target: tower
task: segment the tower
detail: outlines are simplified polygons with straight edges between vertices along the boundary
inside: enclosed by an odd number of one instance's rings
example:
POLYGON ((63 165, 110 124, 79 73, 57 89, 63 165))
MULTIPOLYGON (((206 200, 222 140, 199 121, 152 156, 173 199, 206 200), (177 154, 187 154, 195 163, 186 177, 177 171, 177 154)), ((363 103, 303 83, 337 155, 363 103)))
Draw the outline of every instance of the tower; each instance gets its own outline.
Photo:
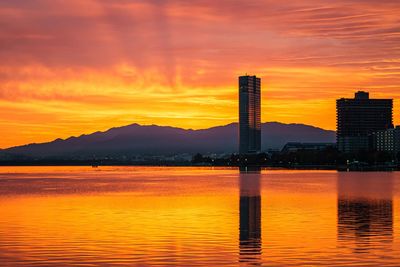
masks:
POLYGON ((254 76, 247 76, 239 76, 239 154, 248 154, 259 153, 261 150, 261 79, 254 76))

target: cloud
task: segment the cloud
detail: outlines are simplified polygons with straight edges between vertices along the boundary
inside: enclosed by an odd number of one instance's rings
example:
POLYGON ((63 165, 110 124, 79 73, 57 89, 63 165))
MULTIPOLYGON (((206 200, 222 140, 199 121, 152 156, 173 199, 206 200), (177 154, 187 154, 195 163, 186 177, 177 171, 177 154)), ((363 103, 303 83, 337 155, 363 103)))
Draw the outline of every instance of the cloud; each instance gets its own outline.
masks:
POLYGON ((236 80, 238 75, 253 73, 263 77, 264 107, 263 120, 280 120, 284 122, 304 122, 331 129, 335 128, 334 99, 343 96, 351 96, 354 90, 361 88, 369 89, 373 95, 381 97, 395 97, 400 95, 400 32, 400 1, 355 0, 337 1, 310 0, 279 2, 271 0, 238 1, 184 0, 89 0, 85 1, 37 0, 3 0, 0 5, 0 91, 2 132, 20 132, 24 123, 34 130, 28 135, 18 135, 1 143, 0 147, 66 136, 132 122, 167 124, 177 126, 199 128, 230 122, 236 118, 236 80), (25 121, 13 113, 13 107, 32 115, 25 121), (41 129, 44 122, 52 124, 45 138, 34 128, 41 129), (321 119, 313 115, 317 113, 327 119, 321 119), (54 120, 46 120, 47 116, 53 116, 54 120))

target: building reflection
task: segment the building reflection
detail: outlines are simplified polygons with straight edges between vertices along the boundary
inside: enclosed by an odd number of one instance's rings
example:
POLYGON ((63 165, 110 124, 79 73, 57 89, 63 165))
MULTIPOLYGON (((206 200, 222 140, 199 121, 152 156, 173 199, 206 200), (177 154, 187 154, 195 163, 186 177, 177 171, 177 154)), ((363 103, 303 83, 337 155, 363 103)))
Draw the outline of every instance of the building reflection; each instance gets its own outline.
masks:
POLYGON ((392 241, 393 237, 393 202, 392 197, 393 183, 392 178, 393 174, 389 172, 385 173, 338 173, 338 240, 340 244, 347 245, 353 248, 355 252, 362 252, 372 248, 392 241))
POLYGON ((240 262, 247 262, 256 265, 261 264, 261 255, 262 251, 261 236, 261 203, 260 182, 261 172, 260 168, 252 169, 240 169, 240 201, 239 205, 240 207, 239 238, 240 262))

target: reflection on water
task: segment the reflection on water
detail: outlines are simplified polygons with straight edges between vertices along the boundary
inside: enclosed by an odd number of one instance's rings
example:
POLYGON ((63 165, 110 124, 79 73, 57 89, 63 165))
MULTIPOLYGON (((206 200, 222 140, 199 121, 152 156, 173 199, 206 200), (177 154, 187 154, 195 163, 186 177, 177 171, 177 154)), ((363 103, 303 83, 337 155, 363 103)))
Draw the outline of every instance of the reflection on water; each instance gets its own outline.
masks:
POLYGON ((338 239, 345 245, 354 240, 355 244, 353 248, 355 252, 365 252, 371 248, 371 242, 375 246, 388 242, 392 242, 393 236, 393 202, 392 198, 393 190, 393 173, 339 173, 338 182, 338 239))
POLYGON ((239 239, 240 257, 240 262, 260 263, 262 249, 261 236, 261 198, 260 185, 261 169, 251 170, 252 171, 244 170, 240 170, 240 201, 239 205, 240 209, 239 239))
POLYGON ((303 171, 269 170, 240 172, 233 168, 166 168, 144 167, 102 167, 94 169, 83 167, 0 167, 0 266, 217 266, 253 266, 400 266, 400 239, 398 206, 400 189, 400 173, 338 173, 334 171, 303 171))

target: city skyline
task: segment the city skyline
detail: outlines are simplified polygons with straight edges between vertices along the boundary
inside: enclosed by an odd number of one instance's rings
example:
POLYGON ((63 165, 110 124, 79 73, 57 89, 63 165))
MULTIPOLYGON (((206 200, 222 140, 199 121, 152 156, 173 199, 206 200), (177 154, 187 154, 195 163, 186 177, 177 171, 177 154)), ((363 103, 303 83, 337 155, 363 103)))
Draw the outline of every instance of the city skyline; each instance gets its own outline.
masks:
MULTIPOLYGON (((239 77, 238 110, 238 121, 203 129, 187 129, 171 126, 163 126, 152 124, 146 125, 142 125, 135 123, 111 128, 104 131, 98 131, 69 137, 64 139, 60 138, 53 139, 48 142, 29 143, 3 148, 0 149, 9 149, 34 145, 48 144, 60 141, 65 141, 76 138, 87 137, 98 134, 103 134, 116 129, 128 128, 133 126, 146 127, 170 127, 178 130, 189 131, 204 131, 223 127, 227 127, 232 124, 238 123, 238 152, 241 154, 251 154, 262 152, 261 124, 275 123, 283 125, 286 123, 274 122, 262 122, 260 115, 262 112, 261 105, 261 79, 256 76, 251 76, 247 75, 239 77), (249 83, 248 77, 255 79, 254 84, 252 79, 249 83), (249 103, 250 97, 253 103, 250 107, 249 103), (249 98, 249 93, 252 89, 253 93, 249 98), (247 92, 242 92, 244 88, 244 84, 247 92), (261 106, 256 107, 256 103, 261 106), (239 104, 242 100, 243 104, 239 104)), ((343 141, 341 140, 342 136, 347 138, 353 134, 338 134, 346 128, 346 133, 350 130, 358 132, 358 127, 363 128, 362 132, 368 128, 368 133, 364 137, 368 139, 364 145, 363 149, 372 148, 368 142, 372 141, 370 134, 376 134, 382 131, 384 139, 386 134, 394 134, 385 131, 388 130, 398 130, 400 126, 395 126, 393 118, 394 99, 369 99, 369 92, 361 91, 354 92, 355 98, 346 98, 342 97, 336 100, 336 128, 334 132, 336 133, 336 142, 339 146, 339 150, 343 152, 350 152, 350 150, 341 148, 343 141), (390 102, 390 124, 383 124, 378 128, 372 130, 360 120, 356 125, 349 124, 350 120, 344 124, 339 122, 339 117, 344 116, 337 113, 345 107, 339 108, 338 103, 349 103, 360 98, 364 101, 375 100, 381 103, 386 101, 390 102)), ((333 130, 328 130, 311 125, 300 124, 295 123, 286 125, 298 125, 322 130, 328 132, 333 130)), ((373 116, 377 118, 374 110, 368 110, 373 116)), ((329 143, 324 142, 318 143, 315 144, 324 146, 329 143)), ((365 117, 362 113, 357 114, 358 118, 365 117)), ((313 141, 307 144, 313 145, 313 141)), ((286 145, 291 144, 289 141, 286 145)), ((302 144, 298 143, 294 142, 294 144, 302 144)), ((352 104, 350 106, 345 108, 350 108, 352 104)))
POLYGON ((270 1, 233 2, 225 1, 191 1, 190 5, 181 1, 70 1, 7 1, 0 3, 2 29, 0 36, 2 40, 0 74, 1 138, 0 147, 47 141, 94 132, 132 123, 166 125, 197 129, 237 122, 236 77, 248 73, 259 75, 268 90, 263 91, 262 121, 279 121, 285 123, 303 123, 331 130, 335 129, 335 99, 349 96, 356 90, 367 90, 377 98, 395 98, 394 124, 398 124, 400 92, 398 34, 398 16, 400 9, 398 1, 337 1, 330 3, 315 0, 299 1, 283 4, 270 1))

